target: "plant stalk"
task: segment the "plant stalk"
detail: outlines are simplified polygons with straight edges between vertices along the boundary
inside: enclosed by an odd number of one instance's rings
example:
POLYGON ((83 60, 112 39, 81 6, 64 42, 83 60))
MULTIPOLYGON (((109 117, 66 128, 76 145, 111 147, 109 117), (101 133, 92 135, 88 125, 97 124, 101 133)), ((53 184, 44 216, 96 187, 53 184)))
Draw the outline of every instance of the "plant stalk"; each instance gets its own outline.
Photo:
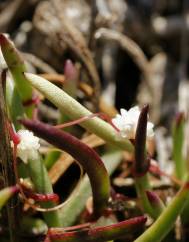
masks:
POLYGON ((164 210, 154 223, 140 236, 133 242, 161 242, 171 230, 172 229, 177 218, 179 216, 189 199, 189 187, 188 183, 182 186, 182 187, 170 203, 164 210))
MULTIPOLYGON (((76 120, 83 117, 91 115, 92 113, 62 90, 56 86, 45 79, 36 75, 28 73, 25 73, 26 79, 27 77, 29 83, 39 91, 57 107, 58 107, 61 112, 66 114, 71 120, 76 120)), ((125 150, 130 152, 134 152, 134 148, 129 139, 121 138, 115 129, 108 123, 97 117, 83 122, 80 125, 89 131, 93 133, 112 144, 117 146, 125 150)))

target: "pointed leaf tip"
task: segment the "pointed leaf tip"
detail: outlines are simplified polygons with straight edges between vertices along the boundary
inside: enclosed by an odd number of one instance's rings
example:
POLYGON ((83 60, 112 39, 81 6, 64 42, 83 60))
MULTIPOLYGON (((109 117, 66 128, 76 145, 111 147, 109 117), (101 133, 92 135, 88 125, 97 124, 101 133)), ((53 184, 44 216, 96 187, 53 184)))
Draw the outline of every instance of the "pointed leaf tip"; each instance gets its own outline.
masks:
POLYGON ((159 216, 163 211, 165 207, 164 203, 162 201, 157 194, 151 191, 146 191, 147 196, 149 201, 151 205, 154 210, 154 213, 156 218, 159 217, 159 216))
POLYGON ((157 204, 159 200, 154 192, 148 191, 146 191, 147 196, 150 202, 155 204, 156 202, 157 204))
POLYGON ((176 126, 178 126, 182 123, 181 122, 185 120, 185 117, 184 112, 181 112, 177 113, 177 114, 175 118, 175 122, 176 126))
POLYGON ((64 72, 69 71, 71 68, 71 71, 73 67, 74 69, 74 65, 73 62, 69 59, 68 58, 65 62, 64 68, 64 72))
POLYGON ((75 66, 71 60, 69 58, 68 61, 67 59, 65 63, 64 70, 65 78, 68 80, 76 80, 78 77, 78 72, 75 66))
POLYGON ((142 109, 138 119, 138 121, 135 138, 135 160, 133 170, 135 175, 138 176, 142 176, 147 172, 149 167, 150 161, 149 157, 147 157, 146 150, 146 137, 147 127, 148 117, 149 105, 145 105, 142 109))

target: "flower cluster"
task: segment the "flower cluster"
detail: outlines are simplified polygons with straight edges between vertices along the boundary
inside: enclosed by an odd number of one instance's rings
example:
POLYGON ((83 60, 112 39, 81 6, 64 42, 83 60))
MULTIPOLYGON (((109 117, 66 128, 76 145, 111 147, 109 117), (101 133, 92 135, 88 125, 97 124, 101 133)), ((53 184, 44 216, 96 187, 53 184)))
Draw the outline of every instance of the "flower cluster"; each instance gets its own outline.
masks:
POLYGON ((25 163, 27 163, 28 159, 34 159, 36 158, 38 153, 37 152, 40 147, 39 140, 40 139, 32 134, 34 133, 27 130, 19 130, 17 134, 19 135, 20 139, 20 141, 18 145, 17 146, 17 156, 25 163))
MULTIPOLYGON (((112 123, 120 130, 120 133, 121 137, 129 139, 134 139, 137 126, 138 120, 140 114, 140 110, 138 106, 136 106, 134 107, 127 111, 128 110, 122 109, 120 110, 120 114, 117 114, 115 118, 112 119, 112 123)), ((153 123, 149 122, 147 124, 147 138, 151 139, 154 135, 153 127, 154 127, 153 123)))

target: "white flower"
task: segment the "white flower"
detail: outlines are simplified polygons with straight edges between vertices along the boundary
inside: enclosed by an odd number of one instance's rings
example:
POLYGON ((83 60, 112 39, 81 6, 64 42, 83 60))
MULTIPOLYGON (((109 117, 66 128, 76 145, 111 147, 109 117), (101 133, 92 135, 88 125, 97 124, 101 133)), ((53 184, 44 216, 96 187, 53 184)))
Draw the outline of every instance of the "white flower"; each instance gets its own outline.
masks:
MULTIPOLYGON (((121 137, 130 139, 134 139, 135 137, 136 130, 139 116, 140 114, 140 110, 138 106, 136 106, 134 107, 127 111, 128 110, 122 109, 120 110, 120 114, 117 114, 115 118, 112 119, 113 124, 120 130, 120 133, 121 137)), ((149 122, 147 124, 147 138, 152 138, 154 135, 153 127, 154 127, 153 123, 149 122)))
POLYGON ((40 147, 39 140, 39 138, 33 135, 33 133, 27 130, 19 130, 17 134, 18 134, 20 138, 20 142, 17 146, 17 156, 21 159, 22 159, 24 163, 27 163, 28 159, 36 159, 38 155, 38 152, 37 152, 40 147))

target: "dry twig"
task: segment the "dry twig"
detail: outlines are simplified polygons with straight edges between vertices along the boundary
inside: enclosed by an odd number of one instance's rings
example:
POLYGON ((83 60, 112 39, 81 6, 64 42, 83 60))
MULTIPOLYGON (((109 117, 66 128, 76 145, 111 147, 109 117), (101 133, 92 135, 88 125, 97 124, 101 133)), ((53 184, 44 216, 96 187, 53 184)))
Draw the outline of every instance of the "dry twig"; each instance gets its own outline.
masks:
POLYGON ((61 27, 59 32, 57 34, 58 38, 68 45, 67 46, 73 51, 73 52, 81 61, 84 65, 88 73, 89 77, 91 80, 94 91, 93 101, 97 109, 98 99, 100 95, 100 82, 97 70, 90 51, 87 46, 86 42, 83 36, 80 31, 78 31, 76 27, 69 20, 65 18, 63 14, 61 14, 59 1, 52 1, 54 7, 56 11, 56 15, 59 19, 61 23, 61 27))
POLYGON ((112 30, 105 28, 101 28, 97 30, 95 34, 96 39, 101 38, 101 39, 110 40, 116 41, 130 56, 141 71, 144 77, 144 79, 146 82, 146 84, 151 94, 153 93, 152 90, 149 77, 149 63, 146 56, 145 55, 141 48, 131 39, 125 35, 114 30, 112 30))

